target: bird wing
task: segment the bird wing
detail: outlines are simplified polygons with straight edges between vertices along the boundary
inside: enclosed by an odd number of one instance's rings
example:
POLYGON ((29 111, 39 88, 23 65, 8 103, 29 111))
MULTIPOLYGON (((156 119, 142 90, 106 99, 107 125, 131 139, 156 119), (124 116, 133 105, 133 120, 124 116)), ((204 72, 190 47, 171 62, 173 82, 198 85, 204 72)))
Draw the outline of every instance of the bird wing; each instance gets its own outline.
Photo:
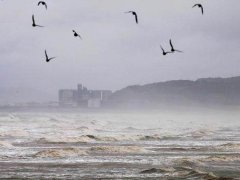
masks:
POLYGON ((204 11, 202 5, 201 8, 202 14, 204 14, 204 11))
POLYGON ((43 2, 41 1, 39 1, 38 4, 38 6, 43 2))
POLYGON ((46 3, 44 4, 46 9, 47 9, 47 4, 46 3))
POLYGON ((35 26, 39 27, 43 27, 45 26, 37 25, 35 26))
POLYGON ((160 45, 161 48, 164 53, 164 50, 162 46, 160 45))
POLYGON ((195 4, 192 8, 196 7, 198 4, 195 4))
POLYGON ((183 51, 177 50, 174 51, 178 52, 183 53, 183 51))
POLYGON ((173 49, 173 46, 170 38, 169 42, 172 49, 173 49))
POLYGON ((48 58, 48 56, 46 51, 45 49, 45 54, 47 60, 48 58))
POLYGON ((32 14, 32 19, 34 25, 35 23, 34 14, 33 16, 32 14))
POLYGON ((136 13, 134 14, 136 22, 138 25, 138 18, 136 13))
POLYGON ((56 58, 57 57, 52 57, 48 59, 49 61, 56 58))

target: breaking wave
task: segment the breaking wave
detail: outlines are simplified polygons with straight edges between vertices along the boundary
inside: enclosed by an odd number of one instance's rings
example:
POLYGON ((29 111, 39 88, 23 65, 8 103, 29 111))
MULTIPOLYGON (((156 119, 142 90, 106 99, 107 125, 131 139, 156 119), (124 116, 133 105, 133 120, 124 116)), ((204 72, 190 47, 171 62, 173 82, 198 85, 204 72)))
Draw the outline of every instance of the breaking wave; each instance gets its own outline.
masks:
POLYGON ((0 136, 4 136, 17 137, 25 137, 29 136, 29 133, 23 130, 8 130, 10 131, 5 131, 0 133, 0 136))
POLYGON ((179 137, 173 136, 169 136, 151 135, 128 135, 102 136, 101 136, 89 134, 85 135, 71 137, 59 136, 53 136, 55 137, 50 136, 44 137, 37 140, 38 143, 81 143, 93 143, 98 141, 101 142, 112 142, 131 141, 135 142, 138 141, 152 141, 171 140, 175 140, 181 138, 179 137))
POLYGON ((238 142, 237 144, 231 143, 228 143, 221 145, 216 148, 218 148, 226 150, 240 150, 240 145, 238 142))
POLYGON ((94 147, 91 147, 90 150, 91 152, 96 153, 117 153, 121 154, 128 153, 132 154, 135 153, 145 153, 148 151, 143 148, 135 146, 98 146, 94 147))
POLYGON ((0 148, 13 148, 14 147, 11 143, 4 141, 0 141, 0 148))
POLYGON ((82 136, 78 137, 47 137, 41 138, 37 140, 37 143, 49 144, 54 143, 52 144, 59 143, 89 143, 94 141, 96 140, 92 138, 87 136, 82 136))
POLYGON ((200 129, 196 131, 190 133, 190 136, 194 138, 201 138, 212 135, 213 133, 213 131, 206 129, 200 129))
POLYGON ((48 158, 58 158, 78 156, 87 155, 87 152, 84 150, 79 149, 75 148, 66 148, 64 149, 55 149, 45 150, 38 152, 37 153, 33 155, 33 157, 48 158))
POLYGON ((205 162, 229 162, 240 161, 240 155, 216 155, 214 156, 210 156, 206 158, 201 159, 200 161, 205 162))
POLYGON ((171 168, 152 168, 141 171, 140 174, 168 174, 168 176, 171 180, 171 178, 184 179, 199 179, 214 180, 218 180, 229 179, 231 178, 222 177, 218 176, 212 172, 207 172, 202 170, 196 169, 194 169, 190 167, 179 167, 175 168, 169 167, 171 168))
POLYGON ((171 173, 175 172, 175 169, 173 168, 158 168, 160 169, 154 168, 149 168, 151 169, 147 169, 140 172, 140 174, 147 174, 158 173, 162 173, 160 174, 165 173, 170 173, 171 171, 171 173))

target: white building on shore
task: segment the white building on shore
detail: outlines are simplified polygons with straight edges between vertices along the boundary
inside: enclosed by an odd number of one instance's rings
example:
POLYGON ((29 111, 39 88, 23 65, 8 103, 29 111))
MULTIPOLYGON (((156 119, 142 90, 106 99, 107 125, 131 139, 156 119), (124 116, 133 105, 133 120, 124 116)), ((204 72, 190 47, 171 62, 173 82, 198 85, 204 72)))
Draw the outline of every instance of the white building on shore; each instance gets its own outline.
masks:
POLYGON ((59 90, 59 105, 62 106, 71 106, 75 107, 75 106, 87 108, 98 108, 102 107, 103 104, 108 101, 109 97, 112 95, 112 91, 108 90, 89 90, 85 87, 80 84, 79 83, 76 90, 68 89, 63 89, 59 90))

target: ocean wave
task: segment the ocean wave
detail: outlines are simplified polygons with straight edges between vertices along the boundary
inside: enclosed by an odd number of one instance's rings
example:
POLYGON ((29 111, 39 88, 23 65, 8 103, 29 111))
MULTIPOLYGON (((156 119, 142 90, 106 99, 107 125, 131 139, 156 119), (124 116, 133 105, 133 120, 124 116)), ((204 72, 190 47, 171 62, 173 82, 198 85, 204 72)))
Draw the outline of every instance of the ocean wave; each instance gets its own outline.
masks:
POLYGON ((171 136, 163 136, 155 134, 156 135, 123 135, 113 136, 97 137, 98 140, 107 141, 154 141, 169 140, 173 140, 178 139, 181 137, 171 136))
POLYGON ((144 153, 148 152, 148 151, 141 147, 135 146, 95 146, 97 147, 92 147, 90 148, 90 152, 97 153, 116 153, 121 154, 128 153, 132 154, 137 153, 144 153))
POLYGON ((164 173, 171 173, 175 172, 175 169, 173 168, 162 168, 156 169, 158 168, 149 168, 151 169, 147 169, 140 172, 140 174, 146 174, 159 173, 163 174, 164 173))
POLYGON ((14 147, 11 143, 4 141, 0 141, 0 148, 13 148, 14 147))
MULTIPOLYGON (((116 141, 154 141, 169 140, 173 140, 178 139, 181 137, 172 136, 168 135, 170 136, 164 135, 164 136, 156 134, 154 135, 120 135, 112 137, 113 140, 116 141)), ((98 138, 101 139, 107 139, 107 137, 102 137, 104 138, 98 138)), ((111 141, 111 138, 110 139, 111 141)))
POLYGON ((201 157, 193 158, 182 158, 175 161, 173 166, 176 171, 174 173, 176 177, 181 177, 185 179, 212 179, 210 180, 234 179, 232 178, 224 177, 216 173, 211 172, 208 172, 206 168, 208 165, 208 163, 227 163, 236 161, 239 162, 240 160, 240 156, 238 155, 213 155, 215 156, 211 156, 200 158, 201 157))
POLYGON ((154 141, 163 139, 164 138, 158 135, 146 135, 144 136, 138 136, 140 137, 136 140, 149 141, 154 141))
POLYGON ((126 135, 122 134, 122 135, 107 136, 95 135, 91 134, 87 134, 87 135, 76 136, 72 137, 60 136, 56 136, 52 137, 51 135, 49 138, 49 136, 38 139, 37 142, 44 143, 82 143, 92 143, 97 141, 102 142, 112 142, 131 141, 133 142, 138 141, 152 141, 171 140, 175 140, 180 138, 182 137, 170 136, 150 135, 126 135))
POLYGON ((231 162, 238 161, 239 163, 240 159, 240 155, 217 155, 213 156, 210 156, 199 160, 202 162, 231 162))
POLYGON ((171 175, 176 178, 179 179, 194 179, 211 180, 233 180, 233 178, 223 177, 225 176, 220 176, 215 173, 211 171, 204 170, 199 167, 183 166, 179 166, 174 168, 175 170, 171 175))
POLYGON ((154 135, 138 135, 136 136, 136 140, 147 141, 154 141, 169 140, 174 140, 182 138, 178 136, 166 135, 160 135, 156 134, 154 135))
POLYGON ((185 173, 184 178, 188 179, 195 178, 210 180, 216 180, 221 178, 217 176, 212 172, 207 172, 196 169, 192 169, 191 171, 186 171, 186 175, 185 173))
POLYGON ((55 136, 57 137, 47 137, 41 138, 37 140, 37 143, 49 144, 54 143, 87 143, 94 142, 95 140, 95 139, 89 136, 72 137, 61 137, 55 136))
POLYGON ((103 127, 107 125, 109 123, 106 121, 101 121, 95 120, 91 120, 90 123, 92 125, 95 127, 103 127))
POLYGON ((166 175, 170 178, 185 179, 199 179, 218 180, 223 179, 223 177, 219 177, 212 172, 208 172, 197 169, 194 169, 190 167, 186 167, 182 166, 184 167, 179 167, 175 169, 175 168, 172 167, 168 168, 152 168, 141 171, 140 174, 168 174, 166 175))
POLYGON ((33 155, 33 157, 44 158, 58 158, 78 156, 87 155, 87 152, 85 150, 74 148, 67 148, 63 149, 53 149, 40 151, 33 155))
POLYGON ((225 143, 227 144, 223 144, 217 147, 218 148, 228 150, 240 150, 240 145, 238 142, 237 144, 233 143, 225 143))
POLYGON ((107 142, 113 142, 120 141, 120 139, 116 137, 110 136, 106 136, 102 137, 98 137, 99 142, 100 141, 107 142))
POLYGON ((10 131, 5 131, 0 133, 0 136, 4 136, 17 137, 25 137, 29 136, 29 133, 23 130, 8 130, 10 131))
POLYGON ((204 166, 204 163, 198 160, 200 159, 196 158, 180 158, 182 159, 178 159, 174 161, 175 165, 175 167, 174 168, 178 170, 181 170, 183 167, 185 171, 187 167, 188 169, 189 167, 189 170, 200 167, 204 166))
POLYGON ((90 128, 86 126, 82 126, 78 127, 75 129, 79 130, 83 131, 90 130, 90 128))
POLYGON ((208 129, 199 129, 199 130, 191 132, 190 135, 190 137, 197 138, 201 138, 212 135, 213 133, 214 132, 208 129))
POLYGON ((177 151, 198 151, 196 150, 200 151, 198 150, 204 150, 204 148, 190 147, 166 147, 168 148, 164 148, 164 150, 177 151))
POLYGON ((140 129, 135 128, 130 126, 130 127, 125 128, 122 130, 131 131, 135 131, 140 129))

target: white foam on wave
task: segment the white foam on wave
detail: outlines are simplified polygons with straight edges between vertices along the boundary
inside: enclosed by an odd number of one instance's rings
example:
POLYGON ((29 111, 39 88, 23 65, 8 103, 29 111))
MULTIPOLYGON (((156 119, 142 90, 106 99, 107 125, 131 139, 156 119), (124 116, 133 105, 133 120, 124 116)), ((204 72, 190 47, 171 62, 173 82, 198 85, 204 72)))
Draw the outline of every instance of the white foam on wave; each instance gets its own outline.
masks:
POLYGON ((177 136, 167 135, 151 134, 150 135, 138 134, 134 135, 126 134, 117 134, 119 135, 109 136, 97 136, 97 139, 103 141, 134 141, 132 142, 141 141, 158 141, 175 139, 179 139, 181 137, 177 136))
POLYGON ((141 147, 135 146, 95 146, 97 147, 92 147, 90 148, 90 152, 97 153, 112 153, 123 154, 128 153, 132 154, 137 153, 145 153, 149 152, 145 149, 141 147))
POLYGON ((96 141, 94 139, 87 136, 71 137, 59 136, 51 137, 47 136, 49 137, 44 137, 37 140, 37 142, 44 143, 88 143, 96 141))
POLYGON ((118 135, 111 135, 105 136, 99 135, 85 134, 87 135, 75 136, 46 136, 37 140, 37 142, 46 143, 89 143, 93 143, 97 141, 102 142, 113 142, 130 141, 134 141, 132 142, 139 141, 158 141, 167 139, 175 137, 168 136, 152 135, 126 135, 122 134, 118 135))
POLYGON ((74 148, 66 148, 64 149, 52 149, 44 150, 40 151, 33 155, 33 157, 46 158, 56 158, 71 157, 87 155, 87 152, 85 150, 74 148))
POLYGON ((0 148, 13 148, 14 147, 11 143, 4 141, 0 141, 0 148))
POLYGON ((239 162, 240 160, 240 155, 214 155, 216 156, 211 156, 204 158, 199 161, 203 162, 232 162, 236 161, 239 162))
POLYGON ((1 132, 0 131, 0 136, 4 136, 19 137, 25 137, 29 136, 29 133, 28 132, 24 130, 19 129, 17 130, 5 130, 1 132))
POLYGON ((222 144, 222 145, 215 147, 219 149, 228 150, 228 151, 231 150, 236 150, 240 151, 240 144, 238 143, 234 144, 236 143, 225 143, 227 144, 222 144))
POLYGON ((198 130, 197 130, 193 132, 190 133, 190 136, 194 138, 201 138, 212 135, 213 133, 214 132, 208 129, 200 129, 198 130))

